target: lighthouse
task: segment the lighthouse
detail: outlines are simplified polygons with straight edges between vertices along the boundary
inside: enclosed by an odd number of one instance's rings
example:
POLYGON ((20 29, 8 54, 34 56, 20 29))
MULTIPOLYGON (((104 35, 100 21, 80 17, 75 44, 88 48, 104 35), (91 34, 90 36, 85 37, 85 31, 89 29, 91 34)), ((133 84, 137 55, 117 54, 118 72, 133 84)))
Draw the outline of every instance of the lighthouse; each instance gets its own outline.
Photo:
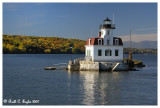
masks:
POLYGON ((71 62, 73 61, 69 61, 68 68, 69 71, 93 71, 98 71, 102 70, 109 71, 126 71, 130 69, 128 62, 124 62, 123 57, 123 43, 121 39, 121 38, 113 36, 113 32, 116 28, 114 23, 107 17, 99 27, 100 30, 98 34, 98 37, 93 38, 89 38, 86 43, 85 48, 85 59, 75 59, 73 63, 71 62))
POLYGON ((113 34, 113 30, 116 29, 115 26, 116 25, 112 23, 112 20, 111 20, 107 17, 99 27, 100 31, 98 34, 98 37, 93 38, 89 38, 86 43, 85 48, 85 59, 89 61, 98 62, 121 62, 123 59, 123 43, 121 39, 122 38, 114 37, 113 34))

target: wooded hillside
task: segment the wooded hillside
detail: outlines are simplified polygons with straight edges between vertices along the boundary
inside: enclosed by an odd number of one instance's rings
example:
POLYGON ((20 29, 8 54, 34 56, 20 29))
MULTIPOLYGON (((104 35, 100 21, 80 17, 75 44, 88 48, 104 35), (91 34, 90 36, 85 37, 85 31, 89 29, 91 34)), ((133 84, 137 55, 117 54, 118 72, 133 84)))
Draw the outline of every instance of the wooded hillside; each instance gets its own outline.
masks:
POLYGON ((9 35, 3 35, 3 53, 6 54, 47 54, 51 53, 56 54, 62 54, 64 53, 75 54, 79 53, 78 54, 84 53, 84 49, 85 50, 84 46, 86 42, 82 40, 74 39, 69 39, 54 37, 45 37, 27 36, 9 35))

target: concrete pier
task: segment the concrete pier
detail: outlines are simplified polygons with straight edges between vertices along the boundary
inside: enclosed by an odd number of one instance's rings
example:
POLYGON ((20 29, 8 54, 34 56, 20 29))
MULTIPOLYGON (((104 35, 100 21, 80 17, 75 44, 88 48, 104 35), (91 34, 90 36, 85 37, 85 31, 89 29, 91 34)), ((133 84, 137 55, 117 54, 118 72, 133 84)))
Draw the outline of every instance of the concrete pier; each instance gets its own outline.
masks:
POLYGON ((80 66, 80 70, 83 71, 89 71, 94 70, 95 71, 99 70, 99 62, 85 61, 79 61, 80 66))
POLYGON ((129 70, 129 67, 127 63, 119 62, 96 62, 90 61, 80 60, 76 59, 76 60, 73 61, 75 62, 69 61, 68 68, 68 70, 73 71, 97 71, 101 70, 106 71, 125 71, 129 70))

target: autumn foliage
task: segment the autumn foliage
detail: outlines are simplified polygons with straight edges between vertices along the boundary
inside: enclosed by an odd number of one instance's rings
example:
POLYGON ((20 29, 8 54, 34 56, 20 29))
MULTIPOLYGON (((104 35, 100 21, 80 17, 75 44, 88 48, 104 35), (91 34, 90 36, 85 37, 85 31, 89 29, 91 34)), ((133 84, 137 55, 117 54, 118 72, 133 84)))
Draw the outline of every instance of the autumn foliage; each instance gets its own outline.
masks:
POLYGON ((84 45, 85 45, 86 41, 81 40, 77 39, 70 39, 54 37, 44 37, 28 36, 10 35, 3 35, 3 53, 6 54, 80 54, 84 53, 85 50, 84 45))

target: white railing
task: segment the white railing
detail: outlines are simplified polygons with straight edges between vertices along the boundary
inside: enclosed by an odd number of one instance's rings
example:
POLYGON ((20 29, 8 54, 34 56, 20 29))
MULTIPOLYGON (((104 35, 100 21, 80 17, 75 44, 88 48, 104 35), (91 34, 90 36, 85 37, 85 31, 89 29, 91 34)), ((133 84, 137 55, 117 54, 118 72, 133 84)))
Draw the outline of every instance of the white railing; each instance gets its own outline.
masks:
POLYGON ((115 24, 102 24, 101 23, 100 28, 104 28, 102 27, 107 28, 113 28, 114 29, 115 28, 115 24))

